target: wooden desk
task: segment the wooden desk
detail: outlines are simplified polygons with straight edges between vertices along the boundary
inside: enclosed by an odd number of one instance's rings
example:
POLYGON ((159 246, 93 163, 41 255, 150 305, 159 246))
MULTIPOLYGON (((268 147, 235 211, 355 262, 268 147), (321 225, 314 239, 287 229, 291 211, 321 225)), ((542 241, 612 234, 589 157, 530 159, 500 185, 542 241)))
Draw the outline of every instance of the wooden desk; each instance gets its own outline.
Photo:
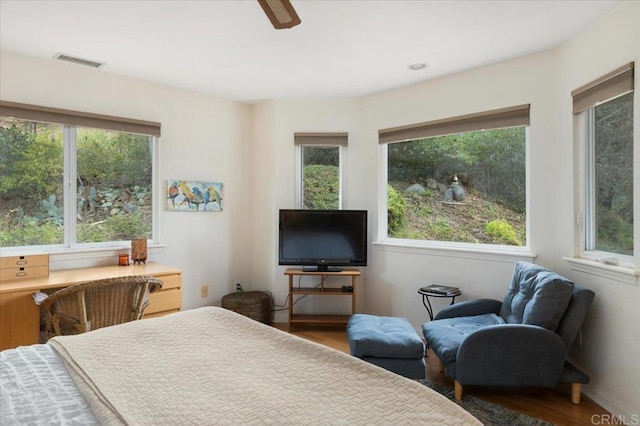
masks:
POLYGON ((40 315, 39 308, 32 299, 32 294, 37 291, 53 290, 84 282, 100 279, 132 275, 151 275, 163 281, 163 287, 160 291, 150 294, 150 303, 145 312, 144 318, 160 316, 179 311, 181 307, 181 270, 152 262, 146 264, 125 266, 109 266, 52 271, 46 277, 0 282, 0 350, 38 343, 40 327, 40 315))

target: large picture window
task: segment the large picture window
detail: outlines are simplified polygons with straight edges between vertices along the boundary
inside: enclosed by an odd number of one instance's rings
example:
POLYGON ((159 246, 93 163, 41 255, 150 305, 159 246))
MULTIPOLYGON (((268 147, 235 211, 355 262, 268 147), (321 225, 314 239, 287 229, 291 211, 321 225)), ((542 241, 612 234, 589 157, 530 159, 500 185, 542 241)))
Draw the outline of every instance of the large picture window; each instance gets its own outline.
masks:
POLYGON ((521 247, 527 245, 527 128, 529 121, 529 106, 524 106, 379 131, 385 165, 386 220, 386 239, 432 241, 459 244, 478 244, 521 247))
POLYGON ((578 117, 582 128, 579 142, 583 153, 582 200, 582 215, 584 221, 581 238, 582 256, 596 260, 607 259, 607 262, 617 262, 623 264, 632 264, 634 252, 634 193, 633 162, 634 157, 633 116, 633 64, 629 64, 573 92, 574 112, 578 117))
MULTIPOLYGON (((6 108, 4 102, 0 121, 0 148, 3 154, 0 160, 0 243, 3 247, 23 248, 28 247, 56 248, 110 245, 136 238, 154 239, 154 193, 153 188, 156 138, 152 135, 109 129, 66 124, 71 121, 58 112, 62 123, 48 123, 29 119, 17 118, 9 114, 21 116, 21 108, 6 108)), ((53 121, 56 117, 45 117, 53 121)))

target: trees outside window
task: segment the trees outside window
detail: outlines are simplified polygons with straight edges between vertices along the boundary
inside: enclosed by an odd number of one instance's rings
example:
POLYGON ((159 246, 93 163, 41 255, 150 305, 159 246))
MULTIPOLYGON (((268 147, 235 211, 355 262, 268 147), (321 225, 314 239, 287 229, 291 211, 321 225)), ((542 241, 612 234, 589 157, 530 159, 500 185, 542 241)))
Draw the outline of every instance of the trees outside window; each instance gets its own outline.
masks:
POLYGON ((312 146, 302 145, 302 205, 303 209, 321 210, 332 209, 340 209, 340 146, 312 146))
POLYGON ((83 244, 110 243, 138 238, 152 239, 153 207, 153 173, 154 137, 117 131, 49 124, 10 118, 0 118, 0 147, 3 154, 0 162, 0 242, 3 247, 46 246, 70 247, 83 244), (71 182, 66 192, 63 182, 71 182))
POLYGON ((0 196, 0 247, 58 245, 63 243, 63 207, 64 203, 63 192, 64 146, 62 125, 31 122, 0 117, 0 196))
POLYGON ((634 214, 637 221, 637 214, 634 210, 634 184, 638 182, 637 167, 634 163, 634 124, 634 63, 630 62, 572 91, 574 122, 577 131, 574 139, 576 151, 576 174, 579 178, 576 202, 578 225, 576 236, 577 257, 637 269, 638 241, 634 240, 634 214), (637 172, 634 178, 634 166, 637 172))
POLYGON ((526 246, 527 183, 526 168, 526 126, 518 126, 445 135, 386 144, 387 158, 387 236, 391 238, 479 244, 526 246))
POLYGON ((631 257, 634 253, 633 222, 633 93, 629 93, 595 106, 586 111, 586 146, 587 160, 586 175, 587 207, 585 213, 586 225, 585 250, 590 251, 599 251, 631 257))

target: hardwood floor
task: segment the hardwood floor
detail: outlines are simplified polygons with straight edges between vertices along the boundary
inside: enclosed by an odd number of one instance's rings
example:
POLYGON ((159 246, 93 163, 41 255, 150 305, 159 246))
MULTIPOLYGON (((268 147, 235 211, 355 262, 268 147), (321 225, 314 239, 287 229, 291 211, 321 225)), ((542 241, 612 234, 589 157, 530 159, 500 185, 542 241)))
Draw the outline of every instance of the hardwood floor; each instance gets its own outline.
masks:
MULTIPOLYGON (((581 404, 576 405, 571 402, 571 393, 569 385, 561 385, 555 389, 537 388, 509 388, 470 386, 465 387, 464 392, 482 399, 558 425, 576 426, 598 424, 602 425, 613 424, 603 421, 602 413, 608 416, 609 412, 583 394, 581 404)), ((337 327, 299 326, 291 332, 287 323, 277 323, 276 327, 295 335, 333 348, 349 354, 349 349, 344 328, 337 327)), ((427 360, 427 380, 453 389, 453 381, 437 369, 437 360, 433 354, 429 353, 427 360)))

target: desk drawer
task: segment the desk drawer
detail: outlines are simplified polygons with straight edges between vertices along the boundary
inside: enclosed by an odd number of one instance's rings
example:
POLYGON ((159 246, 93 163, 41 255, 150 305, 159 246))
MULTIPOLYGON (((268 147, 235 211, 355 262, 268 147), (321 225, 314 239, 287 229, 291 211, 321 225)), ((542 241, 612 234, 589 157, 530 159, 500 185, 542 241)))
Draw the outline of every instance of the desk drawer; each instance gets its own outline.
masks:
POLYGON ((49 260, 49 256, 45 254, 41 255, 15 256, 0 257, 0 269, 9 269, 25 267, 40 266, 45 266, 48 270, 49 260))
POLYGON ((149 306, 145 310, 145 314, 152 314, 157 312, 181 309, 181 289, 171 289, 169 290, 164 290, 150 294, 149 298, 150 302, 149 306))
POLYGON ((21 267, 4 269, 0 269, 0 282, 15 280, 19 280, 36 278, 45 277, 49 274, 49 269, 48 265, 44 266, 37 266, 21 267))
POLYGON ((45 254, 41 255, 11 256, 4 257, 0 257, 0 282, 46 277, 49 273, 49 255, 45 254))
POLYGON ((163 282, 162 291, 166 291, 167 290, 181 287, 181 275, 175 274, 176 275, 171 275, 155 276, 155 277, 163 282))

